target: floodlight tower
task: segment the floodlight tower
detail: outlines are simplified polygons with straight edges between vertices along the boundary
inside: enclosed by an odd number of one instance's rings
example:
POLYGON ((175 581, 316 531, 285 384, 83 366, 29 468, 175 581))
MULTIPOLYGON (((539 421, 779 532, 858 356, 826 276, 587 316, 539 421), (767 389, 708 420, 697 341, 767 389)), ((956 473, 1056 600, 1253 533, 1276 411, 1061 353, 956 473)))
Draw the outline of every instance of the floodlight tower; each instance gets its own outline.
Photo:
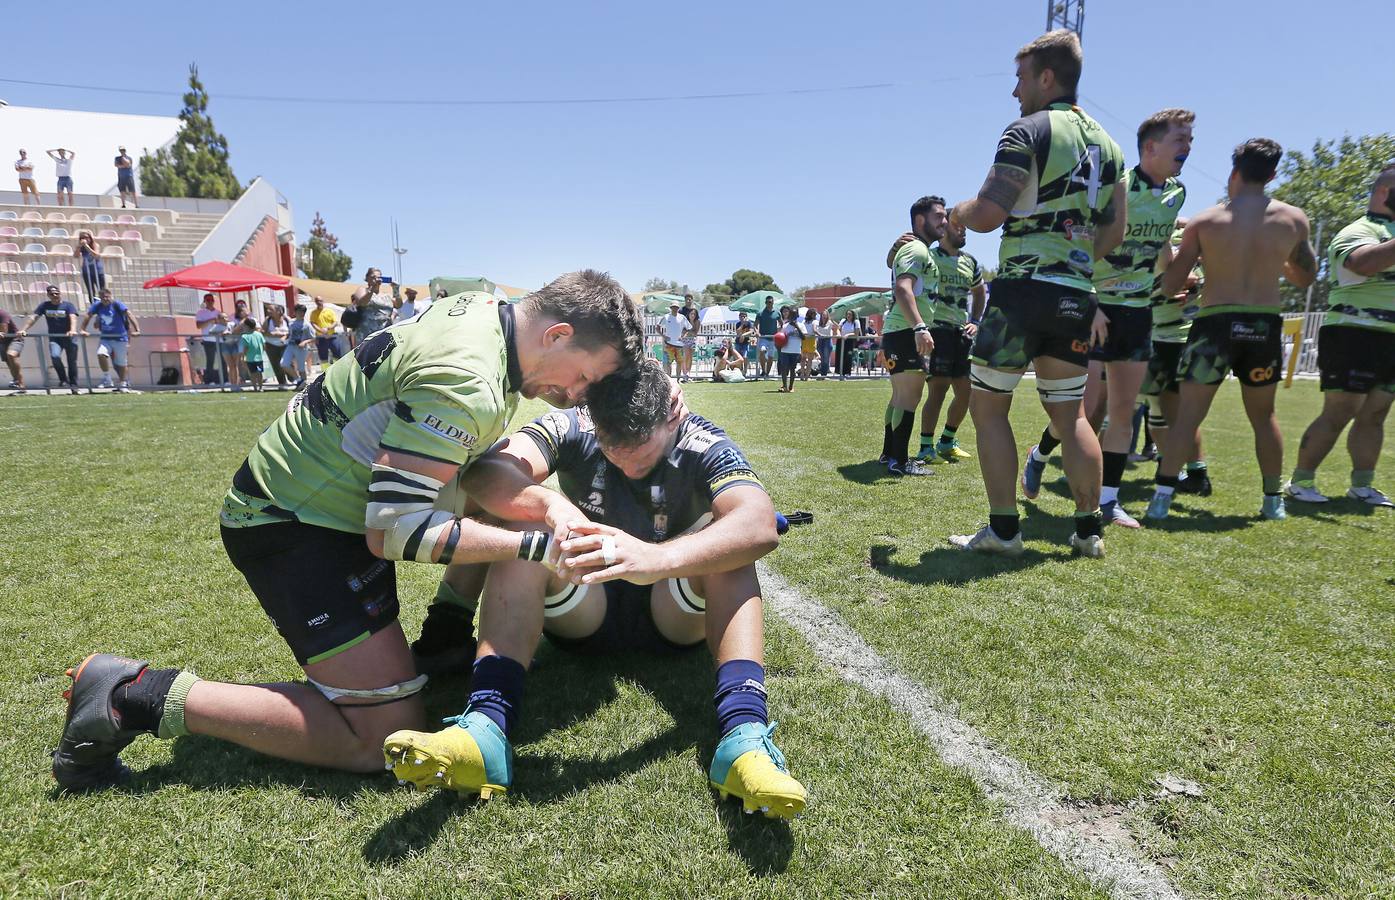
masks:
POLYGON ((1046 30, 1050 31, 1060 28, 1072 30, 1083 39, 1084 9, 1084 0, 1047 0, 1047 6, 1048 12, 1046 30))

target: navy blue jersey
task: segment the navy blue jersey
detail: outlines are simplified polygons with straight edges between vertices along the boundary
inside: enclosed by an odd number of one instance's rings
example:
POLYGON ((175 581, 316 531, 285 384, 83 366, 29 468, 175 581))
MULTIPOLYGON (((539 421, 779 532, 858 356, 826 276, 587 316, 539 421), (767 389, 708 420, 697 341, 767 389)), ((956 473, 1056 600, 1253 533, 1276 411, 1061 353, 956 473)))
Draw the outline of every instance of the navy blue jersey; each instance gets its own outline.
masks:
POLYGON ((632 480, 604 457, 585 408, 552 411, 520 429, 537 443, 551 472, 557 474, 562 493, 596 521, 615 527, 645 541, 659 542, 686 532, 710 517, 713 500, 727 489, 739 485, 750 485, 764 489, 742 451, 718 426, 692 413, 680 426, 673 448, 644 479, 632 480))
POLYGON ((46 300, 38 305, 34 312, 34 316, 43 316, 50 334, 67 334, 69 330, 69 315, 77 316, 78 312, 76 308, 72 303, 65 301, 57 302, 46 300))

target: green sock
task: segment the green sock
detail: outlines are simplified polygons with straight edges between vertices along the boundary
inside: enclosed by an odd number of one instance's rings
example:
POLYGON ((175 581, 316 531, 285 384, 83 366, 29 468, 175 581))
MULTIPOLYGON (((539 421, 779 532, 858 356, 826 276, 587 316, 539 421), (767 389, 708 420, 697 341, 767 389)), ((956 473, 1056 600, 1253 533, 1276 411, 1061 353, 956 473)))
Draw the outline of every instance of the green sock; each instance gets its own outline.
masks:
POLYGON ((193 685, 203 679, 187 671, 182 671, 176 677, 167 694, 157 731, 157 737, 164 739, 168 739, 189 734, 185 721, 185 705, 189 692, 193 685))
POLYGON ((467 599, 458 594, 446 581, 442 580, 438 586, 435 598, 435 602, 451 605, 459 607, 472 614, 477 610, 478 598, 467 599))
POLYGON ((1316 470, 1312 469, 1294 468, 1290 481, 1301 484, 1310 485, 1314 482, 1316 470))
POLYGON ((939 444, 947 446, 951 446, 955 443, 956 439, 957 426, 951 426, 946 424, 943 429, 939 440, 939 444))
POLYGON ((928 450, 932 450, 934 445, 935 438, 933 433, 920 432, 920 451, 923 453, 928 450))
POLYGON ((1277 495, 1280 493, 1281 481, 1281 476, 1276 475, 1274 476, 1262 476, 1262 489, 1264 494, 1269 495, 1277 495))
POLYGON ((1196 460, 1188 463, 1187 462, 1186 469, 1189 473, 1194 472, 1206 472, 1208 468, 1208 463, 1204 460, 1196 460))
POLYGON ((1351 475, 1351 487, 1356 488, 1370 487, 1373 485, 1375 470, 1371 469, 1369 470, 1352 470, 1351 475))

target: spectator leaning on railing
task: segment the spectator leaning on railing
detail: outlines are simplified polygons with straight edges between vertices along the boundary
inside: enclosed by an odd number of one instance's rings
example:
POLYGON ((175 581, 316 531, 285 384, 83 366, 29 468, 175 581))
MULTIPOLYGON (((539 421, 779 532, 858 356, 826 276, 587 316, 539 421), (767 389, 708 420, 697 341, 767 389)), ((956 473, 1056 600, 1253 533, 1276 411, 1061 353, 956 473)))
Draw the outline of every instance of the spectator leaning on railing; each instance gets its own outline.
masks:
POLYGON ((310 350, 316 340, 313 328, 306 319, 308 310, 304 303, 297 303, 293 309, 294 316, 289 325, 286 348, 283 353, 281 364, 283 368, 296 378, 294 386, 297 391, 304 386, 308 378, 310 350))
POLYGON ((289 381, 282 365, 282 358, 286 349, 290 322, 285 313, 284 307, 278 304, 269 304, 268 314, 263 326, 265 341, 266 358, 270 365, 277 381, 278 389, 284 388, 289 381))
POLYGON ((17 334, 21 338, 26 336, 28 329, 42 316, 45 320, 49 335, 49 354, 54 368, 59 378, 59 386, 68 386, 73 394, 78 394, 77 379, 78 375, 76 338, 78 312, 72 303, 62 300, 59 288, 51 284, 46 290, 46 300, 39 304, 17 334), (65 354, 68 360, 66 370, 62 358, 65 354))
POLYGON ((211 293, 205 293, 203 297, 203 306, 195 312, 195 323, 201 332, 201 344, 205 358, 204 374, 203 380, 205 384, 218 384, 221 380, 218 367, 218 334, 213 331, 221 314, 216 307, 216 297, 211 293))
POLYGON ((18 334, 18 328, 9 312, 0 307, 0 355, 3 355, 12 379, 7 387, 17 394, 27 394, 20 362, 24 345, 23 337, 18 334))
POLYGON ((853 309, 848 309, 845 314, 843 321, 839 323, 839 333, 841 337, 838 348, 839 356, 839 374, 846 377, 851 374, 858 339, 864 337, 864 330, 853 309))
POLYGON ((97 353, 98 361, 103 374, 99 387, 108 388, 112 387, 110 367, 114 366, 118 377, 117 392, 129 392, 128 369, 128 352, 130 337, 140 335, 139 327, 125 304, 113 299, 112 290, 104 288, 100 291, 100 299, 91 305, 81 325, 80 334, 84 336, 88 335, 87 328, 94 315, 98 320, 100 338, 97 353))

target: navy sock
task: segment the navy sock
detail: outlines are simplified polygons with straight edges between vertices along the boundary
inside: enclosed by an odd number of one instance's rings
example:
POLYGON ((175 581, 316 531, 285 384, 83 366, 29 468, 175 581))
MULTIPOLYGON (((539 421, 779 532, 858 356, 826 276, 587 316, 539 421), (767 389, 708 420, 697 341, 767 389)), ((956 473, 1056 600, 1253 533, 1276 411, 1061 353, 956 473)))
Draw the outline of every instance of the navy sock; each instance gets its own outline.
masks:
POLYGON ((768 724, 765 684, 765 670, 761 664, 749 659, 734 659, 726 662, 717 669, 714 699, 718 721, 718 732, 723 736, 742 724, 753 722, 763 725, 768 724))
POLYGON ((1049 457, 1054 450, 1059 446, 1060 441, 1050 433, 1049 425, 1043 432, 1038 443, 1038 451, 1042 457, 1049 457))
POLYGON ((477 659, 474 664, 467 712, 479 712, 490 718, 506 736, 515 722, 524 689, 525 671, 523 665, 512 659, 495 654, 477 659))

